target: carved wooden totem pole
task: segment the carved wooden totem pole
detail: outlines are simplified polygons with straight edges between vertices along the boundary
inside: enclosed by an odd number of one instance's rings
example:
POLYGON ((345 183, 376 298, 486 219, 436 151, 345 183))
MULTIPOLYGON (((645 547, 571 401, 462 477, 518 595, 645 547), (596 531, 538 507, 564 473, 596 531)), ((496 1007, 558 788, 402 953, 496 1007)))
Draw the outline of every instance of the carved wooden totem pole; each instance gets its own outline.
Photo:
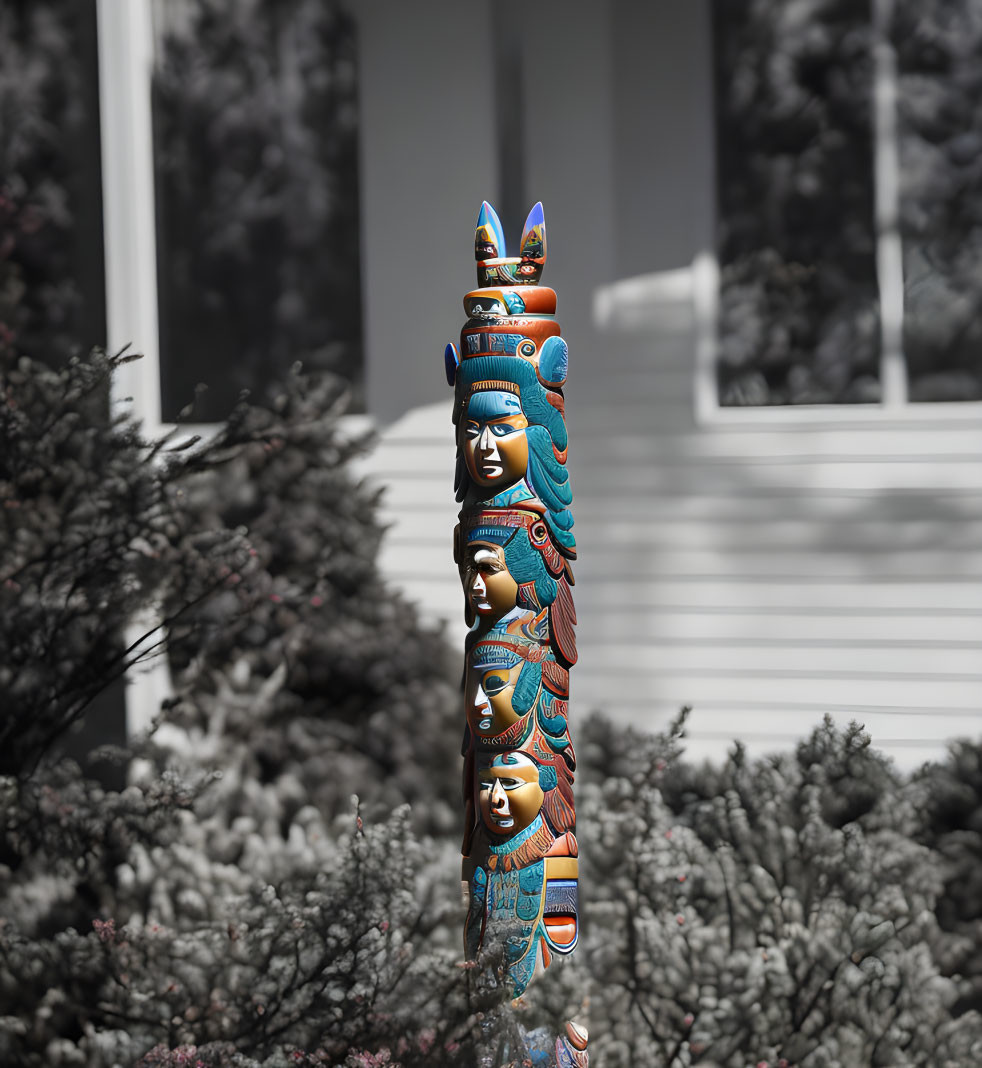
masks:
MULTIPOLYGON (((567 374, 568 350, 555 317, 556 293, 539 282, 546 256, 546 233, 541 203, 534 206, 525 223, 519 257, 507 258, 502 226, 493 208, 485 201, 478 217, 475 246, 479 287, 463 297, 467 317, 458 348, 450 343, 445 352, 447 379, 455 389, 456 495, 461 507, 454 543, 470 629, 465 644, 463 779, 465 818, 463 873, 468 903, 464 943, 469 960, 490 945, 504 948, 504 976, 512 998, 520 998, 535 975, 575 948, 578 934, 577 857, 573 787, 575 760, 568 719, 569 670, 576 661, 571 561, 575 558, 563 389, 567 374)), ((586 1031, 572 1023, 535 1062, 579 1067, 587 1065, 586 1031)))

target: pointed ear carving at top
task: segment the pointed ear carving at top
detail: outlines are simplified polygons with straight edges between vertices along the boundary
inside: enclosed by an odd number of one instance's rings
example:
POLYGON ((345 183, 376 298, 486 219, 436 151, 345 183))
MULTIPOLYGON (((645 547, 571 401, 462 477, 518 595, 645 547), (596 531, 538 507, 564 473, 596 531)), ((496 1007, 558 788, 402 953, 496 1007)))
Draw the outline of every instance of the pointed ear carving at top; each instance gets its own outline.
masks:
MULTIPOLYGON (((521 256, 508 258, 503 228, 495 209, 489 202, 483 201, 475 230, 475 255, 479 288, 488 288, 497 286, 510 287, 518 285, 538 286, 546 256, 546 233, 542 205, 539 201, 533 206, 526 220, 521 239, 521 256)), ((510 307, 509 314, 515 314, 510 307)))
POLYGON ((537 202, 529 213, 524 226, 521 242, 520 254, 523 261, 531 261, 542 266, 546 261, 546 229, 544 219, 544 214, 541 202, 537 202))
POLYGON ((475 259, 479 261, 501 258, 507 256, 505 239, 502 225, 493 205, 483 200, 476 226, 475 237, 475 259))

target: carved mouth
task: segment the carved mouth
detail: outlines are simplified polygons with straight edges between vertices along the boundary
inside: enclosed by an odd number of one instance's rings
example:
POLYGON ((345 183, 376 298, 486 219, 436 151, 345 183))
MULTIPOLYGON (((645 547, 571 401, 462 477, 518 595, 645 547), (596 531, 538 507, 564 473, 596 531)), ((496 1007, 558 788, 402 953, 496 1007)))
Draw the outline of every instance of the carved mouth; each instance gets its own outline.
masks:
POLYGON ((485 731, 490 729, 492 722, 492 717, 488 716, 487 717, 481 718, 478 722, 478 729, 481 731, 485 731))
POLYGON ((494 463, 484 462, 482 465, 482 473, 485 478, 495 478, 500 477, 503 473, 503 466, 494 463))
POLYGON ((492 820, 498 827, 505 828, 513 826, 514 822, 514 818, 510 817, 499 817, 492 814, 492 820))

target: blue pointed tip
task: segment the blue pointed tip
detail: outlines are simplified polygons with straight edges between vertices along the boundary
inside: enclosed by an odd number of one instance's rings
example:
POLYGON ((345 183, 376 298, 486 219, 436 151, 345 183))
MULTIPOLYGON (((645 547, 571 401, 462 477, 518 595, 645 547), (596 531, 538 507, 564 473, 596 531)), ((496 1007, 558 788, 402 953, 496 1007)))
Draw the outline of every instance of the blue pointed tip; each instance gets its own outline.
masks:
POLYGON ((546 252, 546 232, 544 220, 544 214, 541 202, 536 202, 527 217, 522 234, 521 249, 522 256, 536 261, 540 263, 544 261, 546 252))
POLYGON ((485 200, 482 204, 477 222, 477 229, 487 225, 492 231, 498 250, 498 257, 506 257, 506 246, 503 228, 499 218, 493 206, 485 200))

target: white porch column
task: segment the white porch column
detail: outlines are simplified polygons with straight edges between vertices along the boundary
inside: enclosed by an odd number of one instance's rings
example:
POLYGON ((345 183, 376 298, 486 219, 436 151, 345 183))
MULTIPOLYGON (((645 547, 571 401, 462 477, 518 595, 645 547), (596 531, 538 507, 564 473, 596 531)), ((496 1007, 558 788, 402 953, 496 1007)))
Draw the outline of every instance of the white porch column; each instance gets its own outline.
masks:
MULTIPOLYGON (((106 298, 107 340, 109 352, 118 352, 126 346, 144 358, 122 366, 115 379, 112 400, 114 412, 125 412, 142 421, 146 436, 157 436, 161 430, 152 128, 150 91, 154 56, 151 0, 97 0, 106 298)), ((131 737, 145 730, 159 711, 161 701, 173 691, 166 657, 158 656, 128 673, 126 695, 126 732, 131 737)), ((159 639, 158 620, 152 612, 131 621, 123 637, 128 648, 152 630, 147 646, 159 639)))

